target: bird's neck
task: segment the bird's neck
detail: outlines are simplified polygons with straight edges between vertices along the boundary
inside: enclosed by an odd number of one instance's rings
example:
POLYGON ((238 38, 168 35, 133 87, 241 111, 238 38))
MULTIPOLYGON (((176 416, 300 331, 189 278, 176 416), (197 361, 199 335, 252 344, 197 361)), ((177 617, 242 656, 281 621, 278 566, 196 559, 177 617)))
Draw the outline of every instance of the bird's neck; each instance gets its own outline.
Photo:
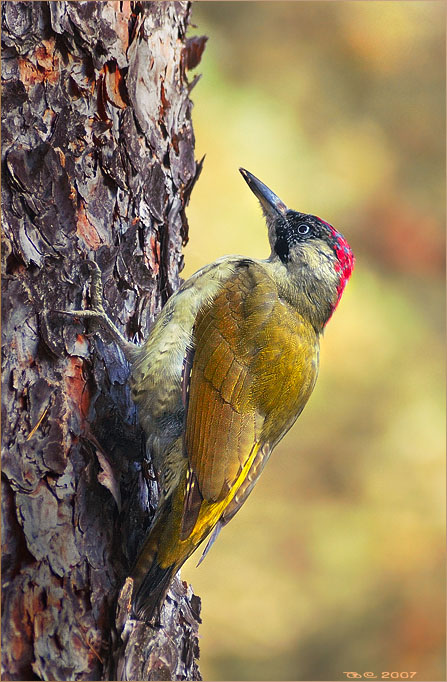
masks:
POLYGON ((337 291, 338 279, 336 275, 328 277, 328 273, 321 273, 310 269, 305 265, 291 273, 278 258, 272 258, 264 262, 267 270, 277 286, 279 296, 286 301, 302 315, 314 328, 317 334, 321 333, 332 314, 339 300, 339 296, 337 291))

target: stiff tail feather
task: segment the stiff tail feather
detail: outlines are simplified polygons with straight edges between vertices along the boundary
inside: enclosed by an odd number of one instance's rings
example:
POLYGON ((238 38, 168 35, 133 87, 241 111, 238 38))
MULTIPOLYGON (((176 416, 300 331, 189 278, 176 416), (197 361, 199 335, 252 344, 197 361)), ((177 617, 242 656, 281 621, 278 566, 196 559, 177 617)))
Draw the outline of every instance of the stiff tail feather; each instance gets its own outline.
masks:
POLYGON ((166 568, 162 568, 157 561, 156 555, 149 570, 139 585, 135 585, 135 592, 132 600, 134 613, 140 620, 150 621, 155 617, 159 621, 161 608, 170 584, 176 572, 176 565, 174 564, 166 568))
POLYGON ((158 557, 160 544, 171 508, 170 498, 159 511, 138 556, 131 573, 134 583, 132 602, 132 608, 135 615, 142 620, 150 621, 155 615, 159 619, 161 607, 171 582, 179 566, 175 562, 162 568, 158 557))

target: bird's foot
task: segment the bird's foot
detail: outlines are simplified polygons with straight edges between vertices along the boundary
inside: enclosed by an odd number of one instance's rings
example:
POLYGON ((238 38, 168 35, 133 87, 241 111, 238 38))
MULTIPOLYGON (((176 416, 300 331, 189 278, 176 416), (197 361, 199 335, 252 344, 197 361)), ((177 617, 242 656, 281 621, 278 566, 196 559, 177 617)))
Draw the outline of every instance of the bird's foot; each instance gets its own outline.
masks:
POLYGON ((139 348, 139 346, 127 340, 108 316, 104 309, 103 300, 103 290, 101 272, 96 262, 88 260, 86 263, 90 271, 90 286, 91 308, 87 310, 55 310, 54 313, 70 317, 78 320, 83 319, 88 320, 93 323, 97 330, 101 329, 107 333, 119 346, 128 360, 132 360, 139 348))

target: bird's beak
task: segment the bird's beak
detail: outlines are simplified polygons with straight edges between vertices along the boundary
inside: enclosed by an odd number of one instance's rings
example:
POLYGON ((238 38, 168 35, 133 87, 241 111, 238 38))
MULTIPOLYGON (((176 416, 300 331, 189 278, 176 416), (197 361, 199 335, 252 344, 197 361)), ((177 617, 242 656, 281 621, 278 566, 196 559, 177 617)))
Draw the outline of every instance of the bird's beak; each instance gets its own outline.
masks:
POLYGON ((275 220, 279 217, 285 217, 288 208, 277 195, 251 173, 241 167, 239 170, 250 188, 260 202, 264 213, 267 219, 271 219, 275 220))

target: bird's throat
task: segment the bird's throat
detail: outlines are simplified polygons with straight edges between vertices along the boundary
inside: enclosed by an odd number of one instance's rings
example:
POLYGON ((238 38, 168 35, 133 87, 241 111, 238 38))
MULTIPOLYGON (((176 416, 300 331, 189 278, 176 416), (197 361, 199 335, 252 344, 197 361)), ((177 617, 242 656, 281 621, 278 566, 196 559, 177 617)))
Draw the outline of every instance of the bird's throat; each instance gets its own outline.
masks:
POLYGON ((330 264, 324 263, 320 269, 312 268, 307 263, 303 263, 292 272, 288 269, 277 259, 272 259, 266 262, 267 269, 271 275, 278 289, 279 296, 295 309, 300 315, 310 323, 318 334, 322 332, 333 312, 341 296, 338 290, 339 284, 339 277, 330 264))

